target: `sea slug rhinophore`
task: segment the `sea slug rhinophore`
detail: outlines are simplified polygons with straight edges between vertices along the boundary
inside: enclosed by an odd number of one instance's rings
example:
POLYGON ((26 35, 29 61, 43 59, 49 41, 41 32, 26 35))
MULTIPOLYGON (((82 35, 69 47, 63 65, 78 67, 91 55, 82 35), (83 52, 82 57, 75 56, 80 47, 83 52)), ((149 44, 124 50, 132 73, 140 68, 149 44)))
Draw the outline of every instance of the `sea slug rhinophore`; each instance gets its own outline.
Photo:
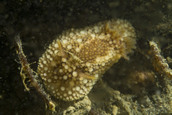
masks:
POLYGON ((88 94, 93 87, 96 82, 105 72, 108 69, 122 57, 127 58, 127 54, 131 52, 135 47, 136 42, 134 29, 128 21, 122 20, 110 20, 112 21, 107 21, 99 23, 93 26, 89 26, 82 29, 72 29, 66 32, 61 35, 55 40, 49 46, 45 52, 39 60, 38 70, 38 74, 41 76, 42 80, 47 92, 52 96, 58 99, 61 99, 65 101, 71 101, 79 99, 83 97, 88 94))

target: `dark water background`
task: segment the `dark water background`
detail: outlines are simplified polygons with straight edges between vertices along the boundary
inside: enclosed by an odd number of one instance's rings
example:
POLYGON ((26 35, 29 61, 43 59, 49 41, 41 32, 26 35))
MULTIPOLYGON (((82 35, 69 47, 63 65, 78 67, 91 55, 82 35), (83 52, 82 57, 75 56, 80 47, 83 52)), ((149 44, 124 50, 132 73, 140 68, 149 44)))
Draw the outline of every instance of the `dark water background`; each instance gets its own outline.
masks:
MULTIPOLYGON (((126 19, 133 25, 136 30, 137 36, 137 49, 143 51, 148 49, 148 41, 153 40, 157 41, 162 49, 162 52, 165 58, 168 57, 172 57, 172 1, 170 0, 1 0, 0 3, 0 115, 14 115, 12 114, 21 115, 44 115, 46 110, 44 103, 39 97, 33 89, 31 92, 25 92, 21 79, 19 75, 20 70, 19 69, 20 65, 18 62, 17 56, 15 52, 14 40, 14 36, 19 33, 20 33, 23 44, 24 50, 29 62, 36 62, 30 65, 36 70, 37 65, 37 60, 45 50, 46 47, 60 34, 64 31, 71 28, 80 28, 94 24, 101 21, 112 19, 126 19)), ((107 83, 114 78, 109 77, 104 79, 107 83)), ((124 94, 127 93, 126 90, 122 90, 124 94)), ((141 65, 145 62, 138 61, 141 65)), ((134 58, 137 60, 142 56, 138 56, 139 58, 134 58)), ((115 89, 120 90, 120 86, 115 89)), ((135 53, 134 56, 137 56, 135 53)))

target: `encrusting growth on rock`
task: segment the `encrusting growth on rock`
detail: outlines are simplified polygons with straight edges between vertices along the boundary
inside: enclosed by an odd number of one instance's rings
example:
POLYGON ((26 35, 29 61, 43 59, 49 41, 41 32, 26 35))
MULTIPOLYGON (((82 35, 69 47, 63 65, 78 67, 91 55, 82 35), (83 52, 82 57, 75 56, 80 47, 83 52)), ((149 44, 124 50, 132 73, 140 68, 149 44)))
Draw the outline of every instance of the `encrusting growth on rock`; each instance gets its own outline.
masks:
POLYGON ((83 29, 72 29, 66 32, 61 35, 55 40, 49 46, 45 52, 39 60, 38 70, 38 74, 41 76, 42 80, 47 92, 52 96, 58 99, 61 99, 65 101, 71 101, 79 99, 83 97, 88 94, 93 87, 96 82, 105 72, 108 69, 122 57, 127 58, 127 54, 132 52, 133 49, 135 49, 135 33, 134 29, 131 24, 124 20, 110 20, 112 21, 107 21, 99 23, 93 26, 89 26, 83 29))
POLYGON ((153 65, 155 69, 155 70, 161 74, 163 74, 167 76, 172 79, 172 70, 169 66, 166 59, 161 55, 161 51, 158 47, 156 43, 154 41, 150 41, 149 44, 151 49, 150 52, 152 56, 152 59, 153 65))

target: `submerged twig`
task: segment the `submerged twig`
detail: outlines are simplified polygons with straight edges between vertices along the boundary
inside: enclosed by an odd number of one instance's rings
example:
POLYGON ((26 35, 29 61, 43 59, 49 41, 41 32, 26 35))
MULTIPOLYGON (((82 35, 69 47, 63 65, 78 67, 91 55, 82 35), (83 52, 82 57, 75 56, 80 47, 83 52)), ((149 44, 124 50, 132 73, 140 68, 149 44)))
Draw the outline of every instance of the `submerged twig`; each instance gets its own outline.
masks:
POLYGON ((36 76, 38 76, 36 72, 35 72, 30 68, 30 64, 29 64, 25 55, 23 52, 22 45, 22 41, 21 43, 20 37, 18 34, 15 38, 16 42, 16 46, 17 46, 16 50, 20 61, 21 67, 20 75, 23 81, 23 83, 27 91, 31 90, 27 87, 27 86, 25 82, 26 78, 28 78, 30 82, 30 83, 43 98, 46 102, 48 104, 49 108, 51 111, 55 111, 55 105, 53 101, 51 100, 50 96, 46 93, 42 87, 38 82, 36 78, 38 77, 36 76))

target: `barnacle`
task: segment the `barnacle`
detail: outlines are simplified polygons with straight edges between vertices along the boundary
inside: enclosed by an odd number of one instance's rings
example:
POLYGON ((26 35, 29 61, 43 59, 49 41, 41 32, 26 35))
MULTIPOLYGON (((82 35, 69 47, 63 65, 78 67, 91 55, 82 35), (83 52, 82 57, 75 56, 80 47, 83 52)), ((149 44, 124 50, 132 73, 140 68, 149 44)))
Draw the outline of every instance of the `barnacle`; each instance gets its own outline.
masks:
POLYGON ((108 69, 122 57, 127 58, 127 54, 131 52, 135 47, 135 33, 134 29, 131 24, 124 20, 110 20, 112 21, 107 21, 99 23, 93 26, 89 26, 83 29, 72 29, 66 32, 65 32, 52 42, 39 60, 38 73, 41 77, 44 85, 48 93, 58 99, 61 99, 65 101, 71 101, 79 99, 83 97, 88 94, 96 82, 104 73, 108 69))

